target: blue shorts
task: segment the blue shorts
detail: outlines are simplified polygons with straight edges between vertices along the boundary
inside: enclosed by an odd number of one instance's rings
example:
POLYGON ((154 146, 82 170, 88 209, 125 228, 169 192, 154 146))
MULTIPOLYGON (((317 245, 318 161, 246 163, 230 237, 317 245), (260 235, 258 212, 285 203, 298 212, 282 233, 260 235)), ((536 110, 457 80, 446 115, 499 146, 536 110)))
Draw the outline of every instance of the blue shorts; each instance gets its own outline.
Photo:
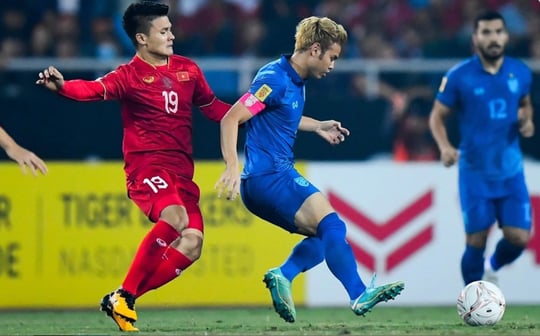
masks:
POLYGON ((529 193, 526 186, 523 171, 514 176, 503 180, 493 181, 483 179, 476 174, 464 171, 459 171, 459 184, 460 200, 465 229, 465 233, 475 233, 489 229, 496 221, 500 227, 508 226, 531 230, 531 210, 529 193))
POLYGON ((250 177, 246 179, 242 179, 240 188, 242 200, 248 210, 259 217, 292 233, 298 232, 294 220, 296 214, 306 199, 319 190, 298 173, 297 169, 288 169, 288 170, 276 173, 266 175, 250 177))

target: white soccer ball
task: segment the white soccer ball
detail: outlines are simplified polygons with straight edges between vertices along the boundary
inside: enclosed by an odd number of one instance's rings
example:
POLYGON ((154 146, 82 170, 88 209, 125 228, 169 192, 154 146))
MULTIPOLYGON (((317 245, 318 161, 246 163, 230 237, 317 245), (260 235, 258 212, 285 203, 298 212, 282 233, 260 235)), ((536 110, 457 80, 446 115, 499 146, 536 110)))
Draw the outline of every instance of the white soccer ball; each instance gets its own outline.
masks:
POLYGON ((501 320, 504 314, 506 306, 505 298, 501 290, 493 283, 485 281, 476 281, 469 284, 462 289, 457 301, 457 310, 459 315, 466 324, 473 326, 490 326, 494 325, 501 320))

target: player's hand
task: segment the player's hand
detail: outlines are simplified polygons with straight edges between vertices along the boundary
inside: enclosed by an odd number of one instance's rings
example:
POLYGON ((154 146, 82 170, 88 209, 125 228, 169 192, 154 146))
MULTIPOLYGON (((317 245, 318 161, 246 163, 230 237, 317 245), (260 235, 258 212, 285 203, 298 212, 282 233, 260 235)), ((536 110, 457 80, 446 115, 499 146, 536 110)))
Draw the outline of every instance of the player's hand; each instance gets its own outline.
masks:
POLYGON ((535 129, 534 124, 531 119, 525 119, 527 120, 521 119, 520 122, 519 130, 522 136, 527 138, 533 136, 535 132, 535 129))
POLYGON ((39 73, 38 76, 39 77, 35 84, 46 86, 49 90, 56 92, 62 88, 64 84, 64 79, 62 73, 53 66, 50 66, 39 73))
POLYGON ((47 167, 43 160, 36 155, 32 152, 20 146, 16 145, 6 150, 6 154, 12 159, 18 163, 22 171, 25 175, 27 172, 27 168, 29 168, 33 175, 36 176, 38 175, 38 171, 45 175, 48 171, 47 167))
POLYGON ((350 132, 347 128, 342 127, 340 122, 333 120, 329 120, 325 121, 321 121, 319 128, 315 131, 319 135, 332 145, 336 145, 341 143, 345 141, 346 136, 350 136, 350 132))
POLYGON ((238 172, 238 167, 231 167, 227 166, 227 167, 220 177, 215 185, 215 189, 217 189, 218 197, 219 199, 224 194, 227 200, 235 200, 240 192, 240 175, 238 172))
POLYGON ((455 147, 450 146, 446 146, 448 147, 441 148, 441 160, 445 167, 449 167, 451 166, 458 161, 459 157, 459 154, 455 147))

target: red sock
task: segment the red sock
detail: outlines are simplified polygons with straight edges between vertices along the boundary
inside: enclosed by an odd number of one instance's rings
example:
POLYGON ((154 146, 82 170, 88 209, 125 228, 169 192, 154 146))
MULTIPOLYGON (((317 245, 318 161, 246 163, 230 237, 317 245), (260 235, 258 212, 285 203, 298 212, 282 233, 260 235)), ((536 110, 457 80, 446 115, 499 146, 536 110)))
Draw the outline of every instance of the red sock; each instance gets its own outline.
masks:
POLYGON ((179 251, 173 248, 168 248, 163 255, 160 265, 156 269, 154 273, 144 282, 140 285, 135 295, 137 298, 149 291, 160 287, 179 276, 181 272, 189 267, 194 262, 179 251))
POLYGON ((173 227, 163 220, 159 220, 145 237, 139 247, 122 285, 122 288, 130 293, 135 294, 140 283, 148 276, 154 272, 161 262, 161 258, 169 245, 180 236, 179 234, 173 227))

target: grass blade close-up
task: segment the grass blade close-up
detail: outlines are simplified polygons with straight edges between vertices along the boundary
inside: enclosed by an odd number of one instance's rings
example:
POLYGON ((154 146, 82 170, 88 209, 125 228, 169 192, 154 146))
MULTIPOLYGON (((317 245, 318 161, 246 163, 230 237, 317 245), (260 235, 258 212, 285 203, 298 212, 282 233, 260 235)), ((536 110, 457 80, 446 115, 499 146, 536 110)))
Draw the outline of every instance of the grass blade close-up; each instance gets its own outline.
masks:
MULTIPOLYGON (((348 309, 343 307, 325 308, 298 308, 296 322, 291 324, 281 320, 271 308, 240 308, 148 309, 139 311, 139 320, 136 325, 140 330, 136 335, 488 335, 540 335, 540 306, 508 306, 503 318, 497 325, 490 327, 473 327, 465 325, 457 315, 455 307, 377 307, 377 308, 365 317, 357 317, 348 309)), ((4 311, 0 313, 0 335, 118 335, 126 333, 118 331, 115 324, 100 311, 75 310, 73 311, 4 311)))

